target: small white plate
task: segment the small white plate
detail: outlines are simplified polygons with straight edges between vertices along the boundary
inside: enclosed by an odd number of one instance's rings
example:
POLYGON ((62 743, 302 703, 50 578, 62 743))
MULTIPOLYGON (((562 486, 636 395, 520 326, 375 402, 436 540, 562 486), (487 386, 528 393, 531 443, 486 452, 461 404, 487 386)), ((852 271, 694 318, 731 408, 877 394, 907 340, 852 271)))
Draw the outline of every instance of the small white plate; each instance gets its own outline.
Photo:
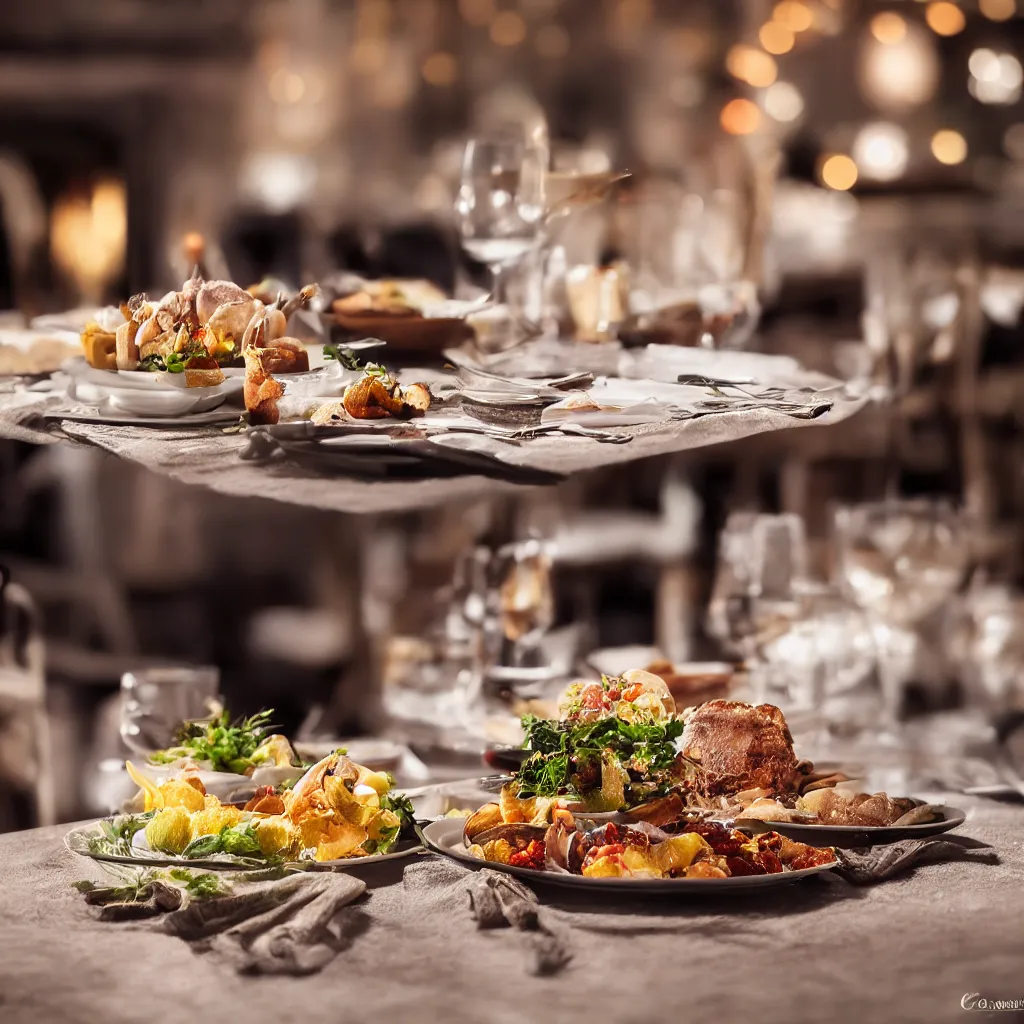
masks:
POLYGON ((795 871, 786 870, 774 874, 737 876, 721 879, 694 879, 590 878, 575 874, 540 871, 481 860, 470 855, 465 847, 463 835, 465 822, 461 819, 443 819, 429 823, 424 829, 423 836, 429 849, 476 869, 485 868, 507 872, 528 881, 572 888, 627 891, 640 895, 670 893, 688 896, 712 892, 720 894, 730 890, 771 887, 792 882, 833 869, 838 865, 834 863, 795 871))

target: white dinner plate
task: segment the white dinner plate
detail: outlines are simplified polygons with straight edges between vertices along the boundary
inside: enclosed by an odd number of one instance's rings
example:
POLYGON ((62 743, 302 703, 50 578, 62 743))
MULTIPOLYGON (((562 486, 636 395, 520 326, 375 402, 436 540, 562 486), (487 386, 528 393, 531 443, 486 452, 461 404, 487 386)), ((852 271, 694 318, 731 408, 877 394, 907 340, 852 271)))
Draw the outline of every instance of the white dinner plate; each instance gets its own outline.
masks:
POLYGON ((429 849, 476 869, 485 868, 507 872, 528 881, 571 888, 629 891, 641 895, 660 893, 671 893, 688 896, 704 893, 756 888, 765 888, 789 883, 836 868, 835 863, 794 871, 787 870, 774 874, 739 876, 720 879, 692 879, 590 878, 575 874, 540 871, 481 860, 470 855, 465 847, 463 835, 465 822, 461 819, 444 819, 428 823, 422 834, 429 849))
MULTIPOLYGON (((65 846, 70 852, 99 861, 155 867, 179 867, 237 871, 256 870, 276 866, 257 858, 234 857, 228 854, 219 854, 206 858, 182 858, 153 851, 141 846, 134 846, 131 854, 117 854, 94 852, 90 848, 90 840, 103 835, 97 822, 90 825, 70 830, 64 837, 65 846)), ((309 870, 351 870, 375 864, 403 859, 421 852, 423 848, 417 840, 399 843, 399 848, 390 853, 323 861, 284 862, 309 870)))

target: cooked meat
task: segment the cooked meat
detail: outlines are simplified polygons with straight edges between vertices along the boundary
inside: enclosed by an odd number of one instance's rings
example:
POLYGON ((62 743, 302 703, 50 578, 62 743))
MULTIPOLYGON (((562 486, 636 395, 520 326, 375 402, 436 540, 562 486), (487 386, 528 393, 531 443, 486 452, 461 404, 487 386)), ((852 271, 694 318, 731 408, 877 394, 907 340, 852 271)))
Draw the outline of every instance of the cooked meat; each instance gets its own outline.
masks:
POLYGON ((688 716, 682 737, 682 755, 692 763, 689 786, 700 797, 726 796, 753 789, 761 789, 772 795, 788 793, 796 787, 798 762, 794 753, 792 737, 781 711, 777 707, 765 704, 756 706, 734 701, 714 700, 693 709, 688 716))

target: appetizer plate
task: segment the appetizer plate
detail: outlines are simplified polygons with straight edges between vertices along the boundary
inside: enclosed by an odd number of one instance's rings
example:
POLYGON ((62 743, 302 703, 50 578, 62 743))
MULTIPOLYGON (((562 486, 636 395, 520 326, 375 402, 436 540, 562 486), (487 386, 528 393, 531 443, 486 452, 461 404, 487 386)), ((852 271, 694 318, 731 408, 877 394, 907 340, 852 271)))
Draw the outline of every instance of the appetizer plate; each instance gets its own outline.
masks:
MULTIPOLYGON (((99 861, 155 867, 183 867, 233 871, 261 870, 274 866, 257 858, 238 857, 227 854, 219 854, 206 858, 183 858, 152 851, 143 846, 134 846, 131 854, 120 854, 93 852, 90 840, 103 837, 98 823, 70 830, 64 837, 65 846, 70 852, 99 861)), ((417 840, 400 843, 394 852, 326 861, 300 861, 284 862, 284 866, 310 870, 337 870, 346 871, 390 861, 400 860, 422 852, 423 848, 417 840)))
POLYGON ((98 369, 89 365, 83 356, 76 356, 62 363, 61 369, 75 380, 91 384, 109 390, 135 390, 153 392, 173 393, 184 390, 191 394, 202 395, 214 393, 228 395, 241 391, 244 383, 244 370, 226 372, 226 379, 218 385, 209 387, 187 388, 184 373, 150 372, 138 370, 110 370, 98 369))
POLYGON ((721 879, 685 879, 588 878, 567 873, 547 872, 480 860, 469 854, 464 845, 463 833, 465 822, 460 819, 442 819, 425 826, 422 833, 428 849, 476 869, 489 868, 513 874, 527 881, 577 889, 626 891, 640 895, 671 893, 689 896, 705 893, 721 893, 740 889, 767 888, 794 882, 812 875, 832 870, 837 864, 829 864, 796 871, 785 871, 775 874, 740 876, 721 879))
POLYGON ((937 809, 936 820, 913 825, 869 827, 861 826, 841 826, 780 822, 767 822, 739 817, 734 822, 735 826, 755 833, 773 831, 799 842, 816 847, 828 846, 846 848, 865 847, 892 843, 907 839, 925 838, 947 832, 962 824, 966 819, 966 812, 960 809, 943 806, 937 809))

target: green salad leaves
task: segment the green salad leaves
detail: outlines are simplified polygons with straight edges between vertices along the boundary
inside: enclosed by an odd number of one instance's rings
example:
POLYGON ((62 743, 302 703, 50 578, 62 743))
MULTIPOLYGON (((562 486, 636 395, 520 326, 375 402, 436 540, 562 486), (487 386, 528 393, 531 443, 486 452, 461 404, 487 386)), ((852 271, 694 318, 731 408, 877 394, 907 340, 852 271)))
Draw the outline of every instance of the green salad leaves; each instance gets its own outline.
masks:
POLYGON ((625 789, 625 806, 632 806, 649 798, 662 795, 671 787, 678 754, 674 741, 683 733, 683 723, 678 720, 631 722, 612 716, 590 721, 553 721, 525 715, 522 722, 526 735, 525 749, 533 751, 516 774, 519 798, 565 796, 577 798, 602 787, 602 766, 611 760, 628 774, 625 789))
POLYGON ((210 763, 211 770, 245 774, 266 759, 259 756, 259 749, 269 733, 272 710, 262 711, 254 715, 231 722, 229 714, 226 710, 208 722, 186 722, 176 737, 176 745, 150 756, 152 763, 169 763, 184 757, 210 763))

